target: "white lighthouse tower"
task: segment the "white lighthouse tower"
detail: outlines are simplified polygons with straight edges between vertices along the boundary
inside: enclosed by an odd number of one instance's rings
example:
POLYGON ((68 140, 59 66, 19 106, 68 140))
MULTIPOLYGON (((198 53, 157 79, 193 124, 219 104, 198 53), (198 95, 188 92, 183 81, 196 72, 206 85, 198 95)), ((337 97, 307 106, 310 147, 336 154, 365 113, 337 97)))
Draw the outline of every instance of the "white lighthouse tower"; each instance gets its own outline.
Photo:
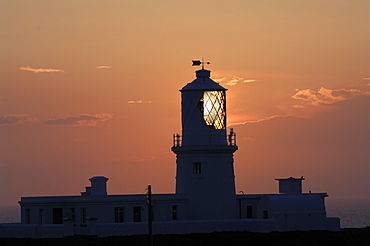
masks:
POLYGON ((174 135, 174 145, 171 150, 177 155, 176 189, 176 193, 185 195, 189 199, 188 208, 188 219, 193 220, 226 219, 232 219, 236 218, 236 199, 233 162, 233 154, 237 149, 235 138, 235 134, 232 130, 227 135, 226 128, 226 89, 217 83, 210 79, 210 71, 203 69, 196 71, 196 79, 181 89, 182 103, 182 137, 178 134, 174 135))

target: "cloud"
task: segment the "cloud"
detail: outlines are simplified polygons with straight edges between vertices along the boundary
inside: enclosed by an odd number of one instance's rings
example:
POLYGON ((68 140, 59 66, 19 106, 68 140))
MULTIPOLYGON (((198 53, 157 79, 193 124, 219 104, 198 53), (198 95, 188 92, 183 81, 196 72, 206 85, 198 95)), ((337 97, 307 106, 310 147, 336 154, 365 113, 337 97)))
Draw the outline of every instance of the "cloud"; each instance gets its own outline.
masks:
POLYGON ((14 114, 11 114, 7 115, 0 115, 0 125, 11 124, 17 124, 26 123, 35 122, 38 121, 28 115, 26 114, 18 114, 20 115, 14 114))
POLYGON ((370 78, 363 78, 363 80, 370 80, 370 78))
POLYGON ((129 104, 140 104, 149 103, 153 103, 150 101, 144 101, 140 100, 136 101, 131 100, 131 101, 126 102, 129 104))
POLYGON ((370 92, 364 91, 357 89, 329 89, 322 87, 318 90, 306 89, 297 91, 291 98, 301 101, 299 102, 301 103, 290 106, 279 105, 275 106, 281 111, 270 115, 247 114, 237 114, 229 115, 228 122, 229 120, 229 126, 235 126, 253 123, 258 123, 278 118, 294 117, 295 118, 310 118, 319 112, 323 112, 334 109, 334 107, 325 107, 323 106, 334 105, 337 107, 341 107, 340 102, 351 101, 357 98, 369 96, 370 92))
MULTIPOLYGON (((296 93, 292 96, 293 99, 300 100, 303 104, 313 106, 318 106, 334 104, 334 103, 342 101, 351 99, 358 96, 365 95, 370 95, 370 92, 363 91, 356 89, 339 89, 333 90, 322 87, 316 91, 309 89, 301 90, 296 93)), ((292 107, 298 108, 302 108, 302 105, 295 105, 292 107)))
POLYGON ((58 69, 46 68, 48 69, 44 68, 32 68, 28 66, 26 67, 19 67, 19 70, 26 71, 28 71, 36 73, 47 73, 58 72, 65 73, 65 71, 58 69))
POLYGON ((232 119, 229 121, 231 121, 228 125, 228 126, 232 126, 243 125, 251 123, 257 123, 270 120, 272 119, 279 118, 291 117, 291 115, 274 115, 266 117, 246 116, 233 116, 234 120, 235 118, 234 123, 232 119), (244 118, 244 120, 241 120, 241 118, 244 118), (245 119, 248 118, 250 119, 245 119))
POLYGON ((142 157, 136 157, 131 160, 137 162, 144 161, 151 161, 156 159, 156 157, 154 156, 146 156, 142 157))
POLYGON ((114 114, 105 113, 93 115, 83 114, 80 115, 64 117, 42 121, 39 119, 30 116, 26 114, 16 114, 0 115, 0 125, 15 124, 24 124, 28 123, 35 124, 54 125, 61 126, 96 126, 99 122, 103 122, 108 120, 112 118, 114 114))
POLYGON ((112 118, 114 114, 102 113, 104 114, 100 114, 92 115, 84 114, 76 116, 71 116, 64 118, 53 119, 44 121, 43 124, 47 125, 64 126, 96 126, 99 122, 103 122, 108 120, 112 118))
MULTIPOLYGON (((235 131, 237 135, 237 142, 240 149, 237 158, 245 163, 255 163, 253 170, 255 175, 250 175, 250 166, 238 166, 239 182, 246 187, 251 187, 249 193, 256 193, 268 190, 257 186, 253 186, 253 182, 258 184, 260 176, 273 178, 280 176, 297 176, 304 175, 309 183, 309 187, 304 187, 306 191, 324 189, 333 197, 341 198, 362 197, 366 194, 368 199, 369 170, 370 126, 369 122, 370 118, 370 96, 360 96, 352 99, 339 102, 337 107, 332 110, 318 113, 309 119, 293 117, 276 118, 256 124, 247 124, 235 127, 235 131), (349 179, 354 182, 342 182, 349 179)), ((260 185, 267 185, 268 181, 260 185)))
POLYGON ((100 69, 110 69, 111 67, 110 66, 102 65, 95 68, 100 69))
POLYGON ((225 77, 213 79, 215 82, 220 83, 224 83, 229 86, 235 86, 236 84, 245 83, 251 83, 257 81, 254 79, 246 79, 236 76, 232 76, 234 77, 225 77))

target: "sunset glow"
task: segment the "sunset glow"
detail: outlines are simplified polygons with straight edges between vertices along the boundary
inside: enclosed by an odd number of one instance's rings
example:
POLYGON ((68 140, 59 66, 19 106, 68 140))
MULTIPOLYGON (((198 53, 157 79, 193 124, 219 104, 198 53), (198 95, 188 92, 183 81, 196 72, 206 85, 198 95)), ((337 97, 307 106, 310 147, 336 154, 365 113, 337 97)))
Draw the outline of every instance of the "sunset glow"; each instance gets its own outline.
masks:
POLYGON ((181 132, 181 101, 179 89, 195 79, 195 68, 190 61, 204 58, 211 63, 204 67, 211 71, 211 78, 227 89, 227 127, 234 127, 239 148, 235 155, 235 170, 237 191, 248 193, 268 193, 277 191, 276 177, 304 176, 303 191, 327 191, 331 198, 370 198, 369 188, 370 158, 370 0, 308 1, 283 0, 187 1, 91 1, 84 0, 76 1, 20 0, 0 2, 1 51, 0 84, 0 185, 1 205, 16 205, 21 196, 56 195, 75 194, 78 189, 87 185, 88 178, 99 175, 109 177, 109 193, 142 193, 147 184, 151 184, 154 192, 174 192, 175 174, 175 156, 171 151, 173 133, 181 132))

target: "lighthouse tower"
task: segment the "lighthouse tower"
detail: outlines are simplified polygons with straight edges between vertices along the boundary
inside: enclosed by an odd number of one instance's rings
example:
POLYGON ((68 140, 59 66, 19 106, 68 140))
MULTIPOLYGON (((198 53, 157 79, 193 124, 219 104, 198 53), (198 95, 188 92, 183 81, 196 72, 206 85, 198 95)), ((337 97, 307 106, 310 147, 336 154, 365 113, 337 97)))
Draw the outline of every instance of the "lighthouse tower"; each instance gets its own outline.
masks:
POLYGON ((232 130, 227 135, 226 126, 226 89, 211 79, 209 70, 201 69, 196 72, 196 79, 181 89, 182 103, 182 135, 174 134, 174 145, 171 150, 177 155, 176 188, 176 193, 185 195, 188 199, 188 219, 193 220, 226 219, 232 219, 236 218, 236 199, 233 164, 233 154, 237 149, 235 138, 235 134, 232 130))

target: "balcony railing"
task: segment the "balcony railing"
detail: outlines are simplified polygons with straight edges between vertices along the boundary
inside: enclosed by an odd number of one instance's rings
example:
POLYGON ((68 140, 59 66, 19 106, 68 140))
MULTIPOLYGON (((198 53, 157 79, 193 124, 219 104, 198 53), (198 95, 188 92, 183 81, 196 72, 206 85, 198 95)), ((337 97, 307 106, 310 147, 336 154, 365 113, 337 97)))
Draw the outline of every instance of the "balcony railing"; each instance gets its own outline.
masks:
MULTIPOLYGON (((227 142, 229 146, 236 146, 236 134, 231 127, 230 132, 227 136, 227 142)), ((177 134, 173 134, 173 147, 181 147, 182 145, 182 136, 180 134, 176 133, 177 134)))

